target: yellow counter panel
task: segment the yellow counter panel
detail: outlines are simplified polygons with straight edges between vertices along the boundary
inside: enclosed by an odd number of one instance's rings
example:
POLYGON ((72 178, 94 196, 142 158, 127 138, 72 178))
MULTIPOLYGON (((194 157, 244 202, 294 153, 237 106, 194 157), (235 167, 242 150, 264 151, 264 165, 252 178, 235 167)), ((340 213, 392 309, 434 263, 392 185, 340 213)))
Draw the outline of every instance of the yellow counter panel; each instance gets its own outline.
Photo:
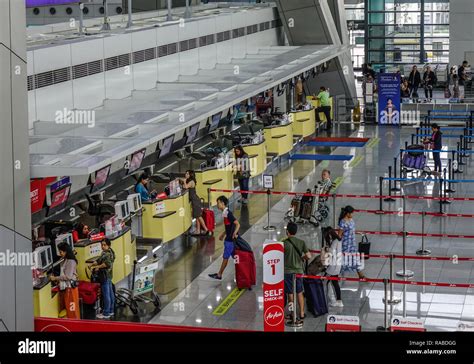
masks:
POLYGON ((255 177, 263 173, 267 166, 267 159, 266 161, 267 154, 265 141, 258 144, 250 145, 243 146, 245 152, 249 155, 251 172, 251 177, 255 177))
MULTIPOLYGON (((208 188, 232 190, 234 187, 232 165, 229 165, 223 168, 213 168, 202 170, 196 170, 195 173, 197 182, 196 187, 196 191, 199 197, 203 199, 206 204, 208 203, 208 188)), ((222 195, 229 197, 233 194, 231 193, 211 192, 211 203, 212 205, 216 204, 216 198, 222 195)))
POLYGON ((34 316, 39 317, 58 318, 59 316, 60 301, 59 299, 60 295, 59 292, 52 292, 52 284, 48 279, 48 282, 37 287, 33 288, 33 296, 34 316))
POLYGON ((181 195, 162 200, 157 200, 151 203, 143 203, 144 210, 142 218, 143 226, 143 238, 162 239, 163 244, 183 234, 188 230, 192 223, 191 214, 191 207, 189 201, 189 194, 185 192, 181 195))
POLYGON ((292 123, 293 134, 296 136, 305 137, 309 136, 315 133, 316 129, 315 113, 315 109, 313 107, 311 110, 303 111, 299 111, 290 113, 290 119, 292 123))
POLYGON ((265 141, 267 148, 267 154, 273 154, 279 156, 283 155, 291 151, 293 147, 293 130, 292 123, 286 124, 288 125, 265 127, 264 132, 265 141))
MULTIPOLYGON (((311 103, 311 105, 315 108, 319 107, 321 105, 320 104, 319 100, 315 99, 314 100, 312 96, 307 96, 306 100, 311 103)), ((331 113, 331 119, 334 120, 334 101, 333 97, 330 97, 331 113)), ((322 123, 327 121, 325 116, 324 113, 320 112, 319 114, 321 122, 322 123)))

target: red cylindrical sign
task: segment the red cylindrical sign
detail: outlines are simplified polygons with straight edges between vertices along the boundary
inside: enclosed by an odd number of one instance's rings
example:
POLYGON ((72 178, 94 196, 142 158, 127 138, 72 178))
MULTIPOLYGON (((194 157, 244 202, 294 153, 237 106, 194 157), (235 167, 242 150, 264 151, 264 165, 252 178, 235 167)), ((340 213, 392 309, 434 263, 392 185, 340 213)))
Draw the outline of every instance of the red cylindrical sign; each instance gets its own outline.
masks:
POLYGON ((285 323, 284 318, 284 247, 283 243, 273 242, 268 244, 264 244, 263 251, 263 289, 264 311, 264 331, 284 331, 284 327, 285 323))

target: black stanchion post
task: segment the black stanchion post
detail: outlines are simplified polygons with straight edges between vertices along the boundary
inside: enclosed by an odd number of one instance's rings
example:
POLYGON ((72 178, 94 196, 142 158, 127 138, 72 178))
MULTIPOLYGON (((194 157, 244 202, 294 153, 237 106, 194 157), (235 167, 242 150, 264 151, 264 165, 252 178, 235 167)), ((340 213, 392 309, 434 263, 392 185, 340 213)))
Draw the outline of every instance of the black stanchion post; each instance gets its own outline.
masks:
POLYGON ((208 208, 210 209, 212 205, 211 198, 211 189, 209 188, 207 189, 208 203, 208 208))
POLYGON ((464 131, 465 148, 467 150, 472 150, 472 147, 470 145, 471 138, 470 140, 468 133, 468 128, 465 128, 464 131))
POLYGON ((458 161, 458 165, 465 165, 465 164, 462 157, 462 153, 461 146, 460 142, 457 142, 457 147, 458 161))
POLYGON ((402 234, 403 240, 402 244, 403 244, 402 248, 403 254, 402 252, 403 258, 403 268, 402 270, 397 272, 396 275, 399 276, 407 278, 410 278, 414 276, 414 272, 406 269, 406 257, 405 259, 406 253, 406 244, 407 232, 405 231, 404 230, 402 234))
POLYGON ((422 226, 421 231, 422 237, 421 235, 422 244, 421 249, 417 250, 416 253, 417 255, 421 255, 423 256, 427 255, 431 255, 431 251, 426 249, 425 248, 425 219, 426 213, 424 210, 422 213, 422 226))
MULTIPOLYGON (((413 146, 414 143, 415 135, 412 134, 411 137, 411 143, 413 146)), ((417 143, 418 145, 418 141, 417 139, 417 143)))
POLYGON ((270 224, 270 219, 271 201, 271 190, 267 188, 267 226, 264 226, 263 229, 267 231, 272 231, 276 230, 276 227, 271 225, 270 224))
POLYGON ((388 317, 388 290, 388 286, 389 280, 387 279, 383 279, 384 289, 384 322, 383 326, 378 326, 376 330, 378 332, 382 332, 387 331, 389 330, 388 317))
POLYGON ((444 190, 442 203, 444 204, 448 204, 452 203, 447 199, 447 180, 447 172, 446 168, 444 168, 443 173, 444 190))
POLYGON ((334 193, 332 194, 333 200, 333 226, 339 226, 336 223, 336 193, 334 193))
POLYGON ((405 141, 405 150, 409 149, 408 148, 408 141, 405 141))
MULTIPOLYGON (((390 166, 388 167, 389 173, 389 182, 388 191, 388 195, 391 196, 391 187, 392 179, 391 181, 392 175, 392 167, 390 166)), ((390 197, 388 197, 383 200, 386 202, 393 202, 396 201, 392 198, 390 197)))
POLYGON ((443 179, 441 178, 440 177, 439 186, 439 199, 440 197, 439 204, 440 208, 439 211, 440 214, 444 214, 442 206, 443 206, 442 198, 443 194, 442 187, 443 183, 443 179))
MULTIPOLYGON (((379 209, 378 213, 384 213, 383 208, 382 198, 383 194, 383 178, 381 175, 379 178, 379 209)), ((334 226, 336 226, 335 224, 334 226)))
MULTIPOLYGON (((391 190, 396 192, 402 190, 398 187, 397 186, 397 180, 396 182, 397 176, 397 157, 394 157, 394 166, 393 164, 394 171, 394 175, 395 181, 394 179, 393 188, 391 190)), ((401 175, 400 176, 401 178, 401 175)))
MULTIPOLYGON (((390 284, 390 295, 388 299, 388 304, 392 305, 393 304, 397 304, 401 302, 401 299, 398 297, 394 297, 394 293, 393 284, 392 282, 394 278, 394 269, 393 271, 394 263, 394 254, 390 254, 390 265, 389 269, 390 274, 389 278, 390 284)), ((385 298, 384 296, 383 301, 385 304, 385 298)))

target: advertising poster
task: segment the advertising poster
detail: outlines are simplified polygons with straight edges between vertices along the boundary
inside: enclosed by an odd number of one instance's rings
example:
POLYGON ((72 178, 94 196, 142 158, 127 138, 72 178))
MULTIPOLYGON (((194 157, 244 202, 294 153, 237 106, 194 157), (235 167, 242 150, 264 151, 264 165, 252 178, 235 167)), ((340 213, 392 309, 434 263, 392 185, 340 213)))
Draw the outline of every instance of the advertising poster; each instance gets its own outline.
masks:
POLYGON ((400 98, 400 75, 391 73, 383 73, 378 75, 378 123, 381 125, 400 125, 400 109, 401 105, 400 98))
POLYGON ((264 331, 284 331, 285 322, 284 321, 284 245, 280 242, 270 242, 264 244, 263 251, 263 287, 264 309, 264 331))

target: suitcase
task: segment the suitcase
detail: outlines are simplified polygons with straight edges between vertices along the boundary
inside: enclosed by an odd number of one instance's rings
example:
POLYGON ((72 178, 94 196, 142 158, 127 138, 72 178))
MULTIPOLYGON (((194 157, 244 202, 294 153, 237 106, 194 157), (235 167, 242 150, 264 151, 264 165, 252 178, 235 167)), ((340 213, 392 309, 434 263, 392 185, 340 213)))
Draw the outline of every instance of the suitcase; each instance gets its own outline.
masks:
POLYGON ((99 283, 93 283, 85 281, 80 281, 78 282, 78 286, 79 296, 80 298, 84 304, 93 305, 97 301, 99 293, 100 285, 99 283))
POLYGON ((206 208, 204 208, 202 212, 202 216, 206 226, 208 230, 212 233, 214 232, 215 228, 215 218, 214 211, 210 209, 206 208))
POLYGON ((402 162, 405 167, 410 168, 414 168, 415 164, 416 158, 411 155, 407 153, 406 153, 403 158, 402 162))
POLYGON ((326 314, 328 311, 326 296, 322 280, 318 279, 308 279, 303 279, 304 290, 304 294, 306 299, 306 303, 308 311, 312 313, 316 317, 326 314))
POLYGON ((425 149, 424 145, 418 145, 414 144, 407 147, 408 154, 414 157, 416 157, 424 154, 423 150, 425 149), (410 150, 417 150, 417 152, 413 152, 410 150), (418 152, 419 151, 421 152, 418 152))
POLYGON ((426 157, 425 155, 421 155, 415 158, 414 168, 416 169, 420 169, 420 170, 424 168, 426 164, 426 157))
POLYGON ((294 212, 294 217, 298 217, 300 215, 300 211, 301 201, 300 199, 294 198, 291 202, 291 207, 293 208, 294 212))
POLYGON ((304 219, 310 219, 312 210, 312 204, 309 202, 305 202, 302 207, 302 211, 300 215, 301 215, 300 217, 304 219))
POLYGON ((361 242, 359 242, 359 244, 358 249, 360 254, 364 254, 364 259, 367 260, 369 259, 370 250, 371 244, 368 239, 366 235, 363 235, 362 238, 361 242))
POLYGON ((236 283, 238 288, 242 289, 246 288, 251 289, 251 285, 252 286, 256 284, 256 264, 253 252, 247 252, 236 248, 234 255, 235 263, 235 267, 236 283))

